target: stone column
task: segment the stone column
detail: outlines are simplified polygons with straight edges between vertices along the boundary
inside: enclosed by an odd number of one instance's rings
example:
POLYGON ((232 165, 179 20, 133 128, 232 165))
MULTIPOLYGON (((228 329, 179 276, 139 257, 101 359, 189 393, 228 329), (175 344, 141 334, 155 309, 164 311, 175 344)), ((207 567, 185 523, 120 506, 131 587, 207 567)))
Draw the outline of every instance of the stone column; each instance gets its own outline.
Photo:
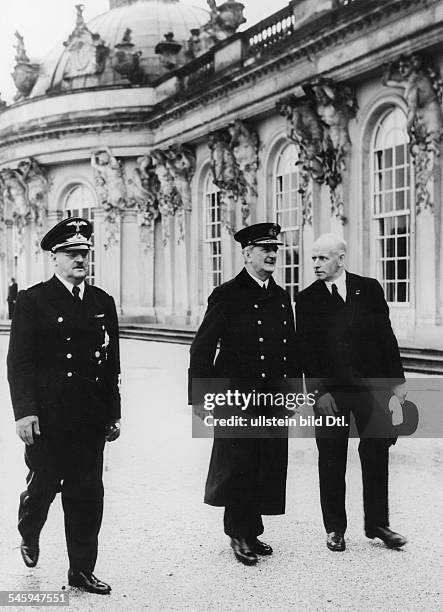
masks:
POLYGON ((434 215, 430 209, 428 209, 417 214, 415 231, 416 239, 415 251, 416 255, 415 275, 415 287, 411 285, 411 301, 413 304, 414 298, 413 292, 415 288, 416 319, 418 324, 425 324, 434 325, 436 316, 436 261, 435 222, 434 215))
POLYGON ((135 210, 127 210, 122 214, 121 225, 121 306, 123 315, 135 315, 140 313, 140 280, 139 276, 140 272, 139 231, 137 220, 137 214, 135 210))
MULTIPOLYGON (((118 313, 120 312, 121 304, 121 239, 107 248, 105 250, 106 234, 104 224, 105 211, 100 208, 94 208, 94 233, 95 259, 96 270, 95 279, 96 284, 107 292, 114 298, 118 313)), ((116 235, 121 238, 121 234, 120 221, 117 221, 116 235)))
POLYGON ((161 220, 164 239, 163 241, 164 267, 165 306, 164 315, 166 319, 173 317, 175 313, 174 310, 174 250, 175 228, 170 216, 168 215, 163 215, 161 220), (167 239, 165 237, 168 232, 169 235, 167 239))

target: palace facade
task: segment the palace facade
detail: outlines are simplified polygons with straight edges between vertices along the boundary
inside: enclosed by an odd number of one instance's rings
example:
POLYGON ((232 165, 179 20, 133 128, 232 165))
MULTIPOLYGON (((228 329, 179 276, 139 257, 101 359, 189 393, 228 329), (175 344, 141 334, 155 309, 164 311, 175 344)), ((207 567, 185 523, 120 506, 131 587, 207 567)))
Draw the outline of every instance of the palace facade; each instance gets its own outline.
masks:
POLYGON ((395 331, 403 345, 441 346, 443 341, 443 242, 442 189, 443 1, 432 0, 295 0, 263 21, 241 31, 243 4, 229 0, 220 4, 208 0, 208 12, 175 0, 110 0, 110 11, 86 23, 82 5, 77 5, 72 34, 40 63, 30 61, 25 41, 18 34, 13 77, 18 90, 15 102, 0 108, 0 298, 5 316, 7 283, 13 275, 22 289, 50 276, 52 265, 36 245, 47 228, 65 216, 82 215, 94 221, 94 245, 88 279, 112 293, 124 319, 196 326, 202 317, 209 292, 242 268, 241 253, 231 234, 243 225, 273 219, 282 226, 283 241, 276 278, 296 300, 297 291, 313 281, 310 250, 316 235, 330 230, 343 236, 349 244, 349 270, 378 278, 385 290, 395 331))

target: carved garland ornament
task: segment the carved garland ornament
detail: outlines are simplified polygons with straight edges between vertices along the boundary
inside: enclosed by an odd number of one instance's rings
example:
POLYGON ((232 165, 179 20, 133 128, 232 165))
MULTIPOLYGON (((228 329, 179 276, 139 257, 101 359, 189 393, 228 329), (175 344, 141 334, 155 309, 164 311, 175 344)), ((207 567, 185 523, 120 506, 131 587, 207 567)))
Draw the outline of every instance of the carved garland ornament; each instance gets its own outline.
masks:
POLYGON ((48 195, 50 188, 46 170, 34 158, 28 158, 19 163, 16 169, 7 167, 0 170, 0 185, 2 200, 1 222, 3 226, 6 218, 11 218, 17 230, 19 250, 20 254, 24 247, 24 229, 29 226, 37 229, 36 252, 38 252, 39 241, 43 233, 45 221, 48 209, 48 195))
MULTIPOLYGON (((330 79, 321 78, 302 87, 306 95, 303 99, 292 95, 282 99, 277 104, 278 111, 287 118, 287 137, 298 146, 301 167, 316 183, 328 185, 330 190, 331 212, 344 223, 346 219, 343 214, 342 180, 351 146, 348 128, 349 120, 355 116, 358 108, 354 90, 349 86, 337 84, 330 79)), ((306 210, 305 216, 308 220, 313 212, 306 210)), ((301 190, 303 195, 306 185, 305 178, 301 190)), ((305 208, 310 204, 305 202, 305 208)))
POLYGON ((241 205, 242 219, 242 224, 247 225, 250 214, 251 204, 257 196, 257 173, 259 162, 259 141, 257 133, 241 121, 237 120, 226 129, 212 133, 209 138, 209 144, 211 159, 210 163, 213 180, 220 190, 221 214, 221 221, 231 235, 236 232, 235 213, 235 206, 238 201, 241 205))
POLYGON ((409 147, 412 159, 415 165, 416 197, 417 214, 428 209, 432 212, 434 207, 433 198, 433 182, 436 160, 441 154, 441 145, 443 134, 443 119, 441 106, 443 94, 443 81, 438 72, 431 64, 418 54, 402 56, 388 65, 382 78, 383 85, 401 90, 408 108, 407 119, 407 128, 410 141, 409 147))
POLYGON ((124 178, 124 171, 121 163, 112 153, 109 147, 103 147, 94 151, 91 156, 91 165, 94 171, 96 183, 102 206, 105 211, 105 233, 106 231, 105 250, 117 243, 119 239, 119 222, 121 214, 128 206, 128 199, 127 190, 124 178))

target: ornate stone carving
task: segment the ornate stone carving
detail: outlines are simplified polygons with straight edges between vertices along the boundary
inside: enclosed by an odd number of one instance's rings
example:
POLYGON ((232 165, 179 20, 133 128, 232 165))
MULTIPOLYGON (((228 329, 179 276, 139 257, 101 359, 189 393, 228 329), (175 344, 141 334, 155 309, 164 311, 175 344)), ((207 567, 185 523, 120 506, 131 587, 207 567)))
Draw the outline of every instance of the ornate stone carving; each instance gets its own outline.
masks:
POLYGON ((211 156, 211 169, 214 183, 220 188, 221 214, 222 222, 229 233, 233 234, 236 230, 235 223, 235 204, 240 201, 243 224, 246 224, 250 213, 250 205, 256 194, 256 176, 258 165, 258 157, 259 143, 257 134, 240 121, 236 121, 226 130, 222 130, 212 133, 209 138, 209 145, 211 156))
POLYGON ((163 243, 166 244, 169 239, 169 217, 174 216, 180 208, 182 204, 182 200, 179 192, 175 184, 174 178, 170 168, 166 154, 158 149, 154 149, 150 154, 155 173, 159 182, 159 209, 162 216, 162 227, 163 243))
POLYGON ((287 97, 279 101, 277 105, 278 111, 288 119, 288 137, 298 145, 301 167, 319 184, 327 184, 330 190, 331 204, 331 212, 344 223, 346 220, 343 214, 342 176, 346 168, 346 162, 351 146, 348 128, 349 120, 355 116, 358 108, 354 90, 348 86, 336 84, 332 80, 321 78, 303 87, 306 98, 287 97))
POLYGON ((408 108, 407 121, 407 128, 410 140, 409 148, 415 166, 416 194, 416 206, 417 214, 426 209, 433 210, 433 187, 434 169, 436 158, 440 156, 443 131, 443 119, 441 107, 443 88, 443 82, 439 74, 431 65, 418 55, 414 54, 409 56, 400 56, 398 60, 388 65, 382 78, 383 85, 396 88, 402 90, 408 108))
POLYGON ((438 73, 418 55, 414 54, 410 56, 402 56, 396 61, 388 65, 382 79, 382 83, 386 86, 393 87, 401 90, 408 106, 407 129, 411 140, 410 145, 412 156, 421 148, 439 155, 441 151, 442 127, 442 115, 441 104, 443 88, 443 83, 438 73))
POLYGON ((50 186, 45 168, 39 164, 34 158, 28 158, 18 164, 18 168, 22 175, 27 187, 27 198, 32 214, 32 222, 36 225, 38 236, 43 232, 45 219, 47 214, 48 206, 48 194, 50 186))
POLYGON ((18 163, 18 168, 3 168, 0 172, 0 183, 5 211, 5 215, 12 219, 18 234, 20 251, 24 248, 23 237, 24 228, 31 225, 37 228, 37 237, 41 236, 48 208, 48 194, 50 186, 45 170, 32 157, 18 163))
POLYGON ((109 54, 109 49, 101 38, 99 34, 91 32, 87 27, 83 17, 84 5, 82 4, 75 5, 76 11, 76 27, 70 35, 68 39, 63 43, 66 49, 67 59, 64 67, 63 76, 64 80, 69 81, 78 77, 101 74, 105 67, 106 60, 109 54))
POLYGON ((217 8, 216 0, 207 0, 210 10, 210 21, 202 27, 200 31, 201 53, 208 51, 212 46, 234 34, 240 25, 246 21, 243 15, 244 6, 242 3, 231 0, 226 1, 217 8))
POLYGON ((242 220, 245 225, 250 213, 250 206, 253 199, 257 197, 257 173, 259 162, 258 151, 259 153, 259 141, 258 134, 247 126, 244 122, 237 120, 229 126, 230 142, 235 159, 240 171, 242 187, 240 196, 242 211, 242 220))
POLYGON ((323 137, 325 158, 327 162, 325 170, 325 181, 332 190, 342 181, 341 173, 346 170, 346 159, 351 147, 351 143, 348 128, 349 120, 356 115, 358 108, 354 90, 349 86, 334 83, 331 79, 320 78, 315 82, 309 84, 304 87, 305 92, 315 105, 317 113, 323 124, 323 137))
POLYGON ((173 145, 165 151, 167 165, 174 179, 175 185, 181 197, 181 208, 186 212, 192 211, 191 188, 191 183, 195 170, 195 152, 188 147, 181 145, 173 145))
POLYGON ((114 157, 111 151, 108 147, 102 147, 93 152, 91 156, 91 165, 95 173, 95 178, 102 206, 105 211, 105 223, 106 235, 105 248, 108 248, 118 242, 119 220, 122 211, 127 207, 128 203, 127 192, 122 165, 118 159, 114 157))
POLYGON ((114 48, 114 52, 112 60, 112 66, 115 71, 123 77, 128 79, 131 83, 138 84, 142 83, 144 78, 144 73, 140 65, 141 51, 136 51, 131 39, 131 29, 127 28, 122 38, 121 42, 116 44, 114 48))
POLYGON ((150 156, 145 154, 137 159, 137 166, 134 170, 132 176, 128 181, 128 193, 131 204, 137 208, 138 223, 140 228, 141 239, 147 249, 154 249, 154 233, 155 221, 159 215, 159 210, 158 205, 160 185, 150 156))
POLYGON ((323 130, 323 126, 314 106, 310 100, 297 98, 293 94, 280 100, 277 104, 277 109, 283 116, 287 118, 287 135, 289 139, 297 145, 299 154, 299 163, 310 175, 313 179, 320 183, 324 182, 325 174, 323 163, 323 144, 324 140, 323 130))
POLYGON ((160 56, 161 63, 163 67, 167 70, 173 70, 177 68, 178 62, 178 55, 182 47, 181 43, 176 42, 174 39, 174 32, 169 32, 164 35, 165 40, 157 44, 155 48, 155 53, 160 56))
POLYGON ((17 41, 15 46, 16 52, 16 63, 12 75, 13 80, 17 88, 17 92, 14 98, 14 101, 18 101, 29 96, 34 86, 39 74, 39 64, 31 63, 25 49, 23 37, 16 30, 15 35, 17 41))

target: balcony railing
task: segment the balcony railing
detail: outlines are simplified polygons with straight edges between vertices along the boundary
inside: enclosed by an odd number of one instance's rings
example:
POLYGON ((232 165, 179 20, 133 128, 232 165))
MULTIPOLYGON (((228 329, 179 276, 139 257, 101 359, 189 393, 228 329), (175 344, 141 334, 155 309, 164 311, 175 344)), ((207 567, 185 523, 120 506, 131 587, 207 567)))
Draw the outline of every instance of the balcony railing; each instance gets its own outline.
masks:
POLYGON ((294 32, 295 22, 292 6, 289 5, 242 33, 248 46, 247 54, 252 55, 258 53, 263 49, 268 48, 277 44, 291 36, 294 32))

